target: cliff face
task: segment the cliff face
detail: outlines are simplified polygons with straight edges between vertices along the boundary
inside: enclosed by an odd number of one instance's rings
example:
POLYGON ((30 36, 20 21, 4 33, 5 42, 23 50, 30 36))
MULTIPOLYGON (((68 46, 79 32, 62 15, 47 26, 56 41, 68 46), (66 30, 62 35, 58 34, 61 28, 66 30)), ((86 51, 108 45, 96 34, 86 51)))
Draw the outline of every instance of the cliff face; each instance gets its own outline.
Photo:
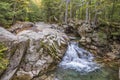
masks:
MULTIPOLYGON (((4 70, 0 77, 0 80, 11 80, 9 79, 16 80, 30 80, 36 78, 45 73, 49 71, 54 69, 59 61, 61 60, 61 58, 65 52, 66 50, 68 40, 69 40, 65 33, 62 32, 56 29, 52 29, 50 24, 40 23, 38 24, 32 24, 33 26, 25 28, 26 29, 21 29, 23 27, 18 27, 20 26, 19 25, 15 25, 19 28, 17 28, 18 33, 13 34, 10 32, 0 27, 0 42, 4 43, 8 48, 8 50, 6 54, 8 59, 9 59, 9 64, 5 71, 4 70), (20 31, 19 30, 20 28, 20 31)), ((27 26, 26 23, 18 23, 23 25, 20 25, 21 26, 27 26)), ((11 30, 14 31, 16 30, 11 30)))

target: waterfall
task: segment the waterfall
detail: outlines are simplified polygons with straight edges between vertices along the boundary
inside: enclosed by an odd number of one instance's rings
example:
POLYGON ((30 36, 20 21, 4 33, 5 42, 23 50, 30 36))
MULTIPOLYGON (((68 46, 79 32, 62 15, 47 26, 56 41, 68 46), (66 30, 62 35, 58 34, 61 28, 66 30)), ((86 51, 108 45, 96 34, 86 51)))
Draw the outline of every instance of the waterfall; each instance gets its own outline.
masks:
POLYGON ((65 54, 65 55, 62 60, 60 64, 59 63, 59 67, 63 68, 64 69, 72 69, 78 71, 82 73, 87 73, 95 70, 100 68, 98 64, 97 63, 93 61, 94 57, 93 54, 92 54, 89 52, 81 48, 79 48, 77 43, 75 42, 70 42, 68 46, 68 48, 65 54))

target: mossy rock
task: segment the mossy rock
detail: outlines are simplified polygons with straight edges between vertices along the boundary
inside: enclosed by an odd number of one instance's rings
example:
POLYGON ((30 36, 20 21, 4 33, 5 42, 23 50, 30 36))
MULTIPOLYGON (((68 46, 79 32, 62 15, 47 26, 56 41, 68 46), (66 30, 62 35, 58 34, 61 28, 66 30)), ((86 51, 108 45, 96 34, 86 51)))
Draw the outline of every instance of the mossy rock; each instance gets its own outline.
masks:
POLYGON ((8 64, 8 60, 6 58, 5 54, 4 54, 7 49, 3 43, 0 43, 0 74, 5 68, 6 70, 6 68, 8 64))
POLYGON ((98 34, 99 40, 101 44, 106 44, 107 42, 107 34, 106 33, 101 31, 102 32, 98 32, 98 34))

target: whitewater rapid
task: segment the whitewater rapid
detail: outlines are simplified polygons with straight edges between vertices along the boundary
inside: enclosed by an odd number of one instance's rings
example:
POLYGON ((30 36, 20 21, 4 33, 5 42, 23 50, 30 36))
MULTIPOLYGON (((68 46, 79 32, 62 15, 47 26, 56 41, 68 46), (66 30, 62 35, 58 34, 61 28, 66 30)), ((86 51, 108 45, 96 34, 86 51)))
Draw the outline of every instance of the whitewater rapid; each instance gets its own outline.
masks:
POLYGON ((59 67, 63 68, 64 69, 72 69, 78 71, 82 73, 87 73, 95 70, 100 68, 100 67, 97 63, 93 61, 94 59, 93 53, 92 55, 90 52, 89 52, 79 47, 77 43, 75 42, 70 42, 68 46, 68 48, 60 64, 59 63, 59 67))

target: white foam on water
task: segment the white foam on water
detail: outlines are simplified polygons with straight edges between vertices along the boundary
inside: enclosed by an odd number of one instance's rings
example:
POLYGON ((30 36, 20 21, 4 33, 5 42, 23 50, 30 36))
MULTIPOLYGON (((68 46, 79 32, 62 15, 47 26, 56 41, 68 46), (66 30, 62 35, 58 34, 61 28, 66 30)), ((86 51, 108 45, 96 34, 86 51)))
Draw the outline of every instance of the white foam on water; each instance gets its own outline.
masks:
POLYGON ((81 48, 79 48, 77 43, 73 42, 71 42, 68 46, 68 48, 65 54, 65 55, 62 60, 60 64, 59 63, 59 67, 62 67, 64 69, 72 69, 78 71, 82 73, 87 73, 95 70, 100 68, 98 64, 97 63, 93 61, 94 57, 91 53, 81 48))

